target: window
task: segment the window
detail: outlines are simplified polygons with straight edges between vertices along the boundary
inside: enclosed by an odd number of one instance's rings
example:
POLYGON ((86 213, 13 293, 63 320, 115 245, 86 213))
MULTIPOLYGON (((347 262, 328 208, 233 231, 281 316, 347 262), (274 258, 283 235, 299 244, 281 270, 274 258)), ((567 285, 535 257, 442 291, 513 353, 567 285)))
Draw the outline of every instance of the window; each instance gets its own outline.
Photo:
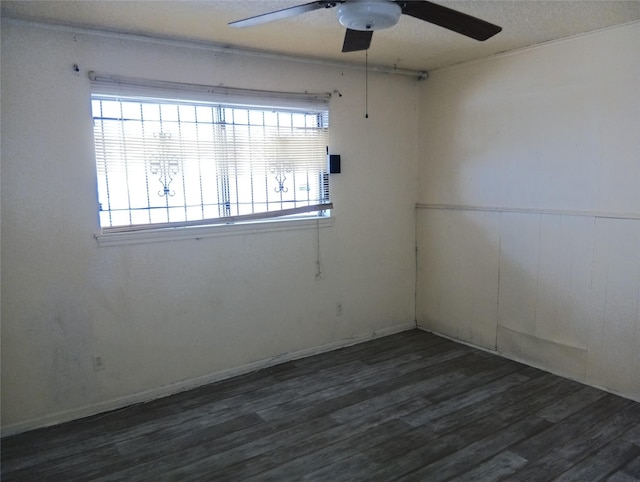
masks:
POLYGON ((327 216, 331 207, 327 163, 328 127, 328 96, 301 94, 283 94, 167 83, 98 76, 92 73, 92 107, 96 156, 100 225, 103 233, 250 221, 284 217, 290 218, 327 216))

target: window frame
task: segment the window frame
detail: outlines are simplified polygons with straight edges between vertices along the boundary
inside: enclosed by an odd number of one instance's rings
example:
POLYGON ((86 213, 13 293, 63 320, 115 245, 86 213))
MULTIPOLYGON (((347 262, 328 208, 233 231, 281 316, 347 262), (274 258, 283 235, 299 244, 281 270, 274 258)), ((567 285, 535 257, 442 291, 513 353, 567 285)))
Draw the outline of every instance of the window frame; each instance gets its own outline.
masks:
MULTIPOLYGON (((151 242, 178 239, 197 239, 214 236, 255 232, 266 232, 333 225, 332 207, 328 164, 325 170, 319 170, 319 203, 296 208, 221 217, 170 222, 121 225, 100 227, 95 236, 100 246, 151 242), (293 215, 317 211, 315 216, 308 215, 297 217, 293 215)), ((323 112, 328 115, 330 94, 319 94, 276 92, 187 84, 112 76, 98 75, 94 72, 89 72, 92 102, 95 97, 133 98, 149 98, 187 104, 195 102, 204 102, 242 109, 254 106, 258 109, 272 108, 277 111, 296 110, 312 112, 323 112)), ((100 176, 96 170, 96 183, 100 176)), ((98 161, 96 157, 95 165, 98 170, 98 161)))

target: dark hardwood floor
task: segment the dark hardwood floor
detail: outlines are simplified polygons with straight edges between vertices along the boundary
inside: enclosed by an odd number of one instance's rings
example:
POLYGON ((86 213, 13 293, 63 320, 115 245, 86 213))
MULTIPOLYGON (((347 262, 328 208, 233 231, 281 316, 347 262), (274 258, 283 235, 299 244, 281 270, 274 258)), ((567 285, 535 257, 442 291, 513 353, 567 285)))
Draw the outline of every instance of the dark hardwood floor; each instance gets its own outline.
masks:
POLYGON ((537 481, 628 481, 640 479, 640 404, 593 388, 420 331, 414 330, 282 365, 118 411, 2 439, 2 481, 77 480, 180 480, 242 481, 251 480, 383 481, 488 480, 537 481))

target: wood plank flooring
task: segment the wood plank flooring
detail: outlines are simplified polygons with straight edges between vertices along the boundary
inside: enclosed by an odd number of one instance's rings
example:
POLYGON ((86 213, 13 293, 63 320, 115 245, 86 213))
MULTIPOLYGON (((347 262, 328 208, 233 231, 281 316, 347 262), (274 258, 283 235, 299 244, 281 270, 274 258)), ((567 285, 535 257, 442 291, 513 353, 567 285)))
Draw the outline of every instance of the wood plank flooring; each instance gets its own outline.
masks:
POLYGON ((144 404, 3 439, 1 449, 2 481, 58 480, 63 481, 248 481, 394 481, 492 481, 497 480, 520 481, 640 481, 640 404, 417 330, 413 330, 313 357, 298 360, 144 404))

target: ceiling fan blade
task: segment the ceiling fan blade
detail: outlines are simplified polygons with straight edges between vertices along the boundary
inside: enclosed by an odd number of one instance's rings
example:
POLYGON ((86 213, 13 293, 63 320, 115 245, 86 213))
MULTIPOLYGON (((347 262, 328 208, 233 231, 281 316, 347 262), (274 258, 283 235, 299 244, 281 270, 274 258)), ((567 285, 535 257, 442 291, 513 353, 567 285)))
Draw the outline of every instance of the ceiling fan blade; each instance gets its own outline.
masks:
POLYGON ((347 29, 346 32, 343 45, 342 52, 351 52, 356 51, 367 50, 370 46, 373 33, 373 30, 365 31, 355 30, 351 29, 347 29))
POLYGON ((326 1, 320 0, 275 11, 228 23, 229 26, 239 28, 250 27, 274 21, 288 18, 319 9, 335 7, 338 3, 342 3, 342 1, 326 1))
POLYGON ((472 16, 466 14, 425 0, 418 1, 395 1, 402 7, 402 13, 440 26, 480 41, 484 41, 500 32, 503 28, 472 16))

